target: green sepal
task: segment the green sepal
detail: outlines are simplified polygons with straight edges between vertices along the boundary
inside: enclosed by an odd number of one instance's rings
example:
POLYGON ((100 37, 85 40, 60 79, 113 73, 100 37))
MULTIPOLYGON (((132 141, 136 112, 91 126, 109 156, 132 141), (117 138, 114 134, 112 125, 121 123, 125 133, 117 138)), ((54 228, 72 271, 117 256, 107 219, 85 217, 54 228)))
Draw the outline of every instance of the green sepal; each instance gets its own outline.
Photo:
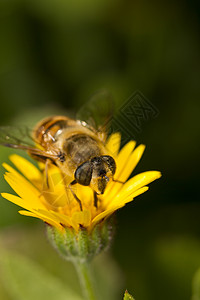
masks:
POLYGON ((64 258, 68 260, 75 260, 79 259, 81 261, 89 261, 95 256, 101 252, 109 247, 111 242, 114 230, 113 222, 113 218, 109 218, 98 224, 90 231, 85 228, 80 226, 80 227, 77 233, 73 228, 67 228, 62 232, 54 227, 48 225, 47 228, 48 237, 51 243, 64 258))
POLYGON ((133 296, 132 298, 132 295, 129 294, 127 290, 126 289, 123 300, 134 300, 133 296))
POLYGON ((68 228, 68 229, 63 232, 61 232, 55 228, 51 226, 47 225, 47 232, 48 238, 54 247, 64 258, 73 256, 77 255, 76 243, 74 234, 73 233, 73 229, 68 228))
POLYGON ((92 253, 90 253, 90 238, 86 229, 81 227, 77 235, 76 242, 77 240, 78 251, 78 255, 81 260, 85 260, 85 258, 89 258, 90 254, 92 255, 92 253))

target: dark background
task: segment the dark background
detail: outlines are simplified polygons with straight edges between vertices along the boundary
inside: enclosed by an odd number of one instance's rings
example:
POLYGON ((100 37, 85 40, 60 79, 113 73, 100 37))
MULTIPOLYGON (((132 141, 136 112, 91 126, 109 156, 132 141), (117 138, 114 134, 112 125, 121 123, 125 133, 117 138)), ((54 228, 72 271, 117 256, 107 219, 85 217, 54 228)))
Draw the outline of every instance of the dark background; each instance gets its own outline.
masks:
MULTIPOLYGON (((71 1, 57 0, 0 0, 0 125, 33 124, 43 117, 53 114, 73 114, 98 90, 104 88, 111 92, 116 103, 117 113, 121 111, 131 95, 140 95, 140 103, 153 107, 147 115, 140 109, 135 111, 141 115, 139 122, 139 129, 134 127, 139 119, 132 125, 117 114, 114 120, 117 129, 117 119, 124 127, 122 133, 125 140, 127 131, 133 133, 130 137, 147 146, 144 156, 134 172, 150 170, 160 170, 163 175, 161 179, 150 186, 150 191, 135 200, 117 213, 117 231, 112 249, 114 257, 122 271, 124 279, 122 291, 126 288, 139 300, 190 299, 192 292, 192 282, 194 274, 200 266, 200 222, 199 213, 200 205, 197 191, 199 183, 199 77, 200 73, 199 48, 200 10, 198 1, 151 2, 147 1, 79 0, 71 1)), ((12 234, 16 228, 38 228, 39 221, 17 215, 17 207, 1 198, 0 205, 0 222, 2 233, 12 234)), ((0 162, 8 161, 8 154, 14 151, 0 147, 0 162)), ((1 175, 0 191, 11 191, 1 175)))

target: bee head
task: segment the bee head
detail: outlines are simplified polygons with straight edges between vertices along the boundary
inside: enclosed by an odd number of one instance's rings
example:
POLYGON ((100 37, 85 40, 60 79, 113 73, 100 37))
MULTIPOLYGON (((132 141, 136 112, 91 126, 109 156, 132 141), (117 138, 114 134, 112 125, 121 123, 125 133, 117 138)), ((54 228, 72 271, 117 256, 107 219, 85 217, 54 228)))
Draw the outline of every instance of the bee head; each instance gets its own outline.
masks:
POLYGON ((80 165, 77 169, 75 173, 75 178, 78 183, 86 186, 90 186, 97 194, 103 194, 109 181, 112 180, 114 174, 116 170, 116 164, 114 160, 111 156, 105 155, 107 156, 101 156, 95 157, 84 163, 80 165))

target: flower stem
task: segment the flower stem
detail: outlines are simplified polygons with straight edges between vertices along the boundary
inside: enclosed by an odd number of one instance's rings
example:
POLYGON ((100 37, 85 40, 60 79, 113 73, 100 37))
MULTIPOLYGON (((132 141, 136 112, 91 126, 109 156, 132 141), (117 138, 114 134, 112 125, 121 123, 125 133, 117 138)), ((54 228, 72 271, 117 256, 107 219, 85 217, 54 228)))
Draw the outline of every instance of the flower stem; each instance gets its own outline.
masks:
POLYGON ((81 286, 86 300, 98 300, 98 298, 95 292, 94 285, 94 278, 91 273, 91 269, 89 263, 86 261, 75 261, 74 263, 79 277, 81 286))

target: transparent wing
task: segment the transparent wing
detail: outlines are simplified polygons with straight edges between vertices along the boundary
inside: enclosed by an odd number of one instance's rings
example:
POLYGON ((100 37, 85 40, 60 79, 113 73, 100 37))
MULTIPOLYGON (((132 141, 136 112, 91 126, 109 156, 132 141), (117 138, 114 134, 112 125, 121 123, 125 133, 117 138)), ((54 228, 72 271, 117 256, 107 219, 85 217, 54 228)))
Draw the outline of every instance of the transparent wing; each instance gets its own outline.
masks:
POLYGON ((55 158, 55 155, 52 155, 39 148, 37 148, 37 144, 32 137, 30 128, 24 127, 4 126, 0 128, 0 145, 16 149, 20 149, 22 150, 29 151, 30 154, 46 158, 48 157, 51 158, 55 158))
POLYGON ((76 118, 81 121, 85 122, 88 126, 94 130, 102 132, 108 132, 109 129, 111 125, 111 121, 114 111, 114 102, 111 94, 106 90, 101 90, 94 94, 91 98, 91 99, 82 106, 77 113, 76 118))
POLYGON ((5 126, 1 127, 0 128, 0 144, 5 146, 16 145, 20 145, 32 147, 35 147, 35 143, 32 138, 31 136, 31 132, 28 128, 24 127, 5 126))

